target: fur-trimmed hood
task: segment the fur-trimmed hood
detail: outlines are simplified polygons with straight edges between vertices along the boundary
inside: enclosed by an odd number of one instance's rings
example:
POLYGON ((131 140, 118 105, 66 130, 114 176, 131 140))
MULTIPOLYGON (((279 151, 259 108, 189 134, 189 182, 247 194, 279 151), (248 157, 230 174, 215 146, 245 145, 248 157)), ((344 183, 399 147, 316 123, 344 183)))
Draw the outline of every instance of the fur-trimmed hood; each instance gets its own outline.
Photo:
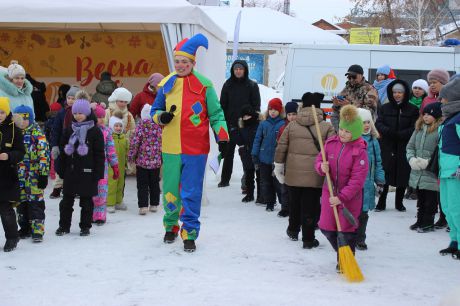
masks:
POLYGON ((26 79, 24 80, 25 82, 23 88, 19 89, 8 79, 8 75, 4 72, 0 72, 0 90, 1 90, 6 94, 10 96, 15 97, 22 95, 26 95, 30 96, 32 94, 33 88, 32 84, 26 79))
POLYGON ((394 103, 392 104, 397 105, 399 104, 394 100, 392 88, 397 84, 401 84, 404 87, 405 91, 403 100, 401 104, 398 105, 403 105, 408 103, 411 96, 411 89, 408 84, 404 81, 400 79, 396 79, 390 83, 387 88, 387 95, 390 103, 394 103))

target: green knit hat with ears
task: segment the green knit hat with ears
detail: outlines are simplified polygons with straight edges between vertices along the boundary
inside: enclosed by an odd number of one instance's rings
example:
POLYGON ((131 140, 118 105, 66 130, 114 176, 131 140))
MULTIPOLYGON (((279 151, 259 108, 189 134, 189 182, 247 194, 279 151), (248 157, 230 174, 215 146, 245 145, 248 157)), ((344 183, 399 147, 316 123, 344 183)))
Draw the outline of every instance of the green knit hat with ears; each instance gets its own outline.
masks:
POLYGON ((340 119, 339 128, 349 131, 352 135, 352 142, 362 136, 363 130, 363 121, 359 115, 358 110, 355 106, 351 105, 347 105, 341 108, 340 115, 340 119))

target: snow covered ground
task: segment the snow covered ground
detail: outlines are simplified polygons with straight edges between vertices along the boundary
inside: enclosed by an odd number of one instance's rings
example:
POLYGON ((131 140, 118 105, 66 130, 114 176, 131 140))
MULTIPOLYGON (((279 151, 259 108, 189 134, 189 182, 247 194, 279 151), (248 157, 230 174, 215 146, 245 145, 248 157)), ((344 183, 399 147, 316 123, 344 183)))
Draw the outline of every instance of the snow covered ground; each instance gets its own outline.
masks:
MULTIPOLYGON (((406 201, 407 212, 399 213, 389 203, 387 212, 371 213, 368 228, 368 251, 357 253, 357 260, 366 278, 363 283, 350 284, 335 272, 335 255, 324 237, 317 231, 320 247, 313 250, 303 250, 301 242, 290 241, 285 234, 287 219, 278 218, 275 212, 268 213, 260 205, 240 203, 239 179, 241 174, 237 161, 230 188, 217 189, 218 178, 209 171, 207 181, 207 196, 210 203, 202 208, 202 231, 197 243, 197 251, 192 254, 185 253, 180 240, 171 245, 163 244, 162 211, 144 216, 138 215, 135 179, 131 177, 127 181, 125 202, 129 205, 128 211, 109 215, 107 224, 101 227, 93 227, 89 237, 80 237, 78 228, 79 208, 77 203, 70 235, 55 237, 54 232, 58 226, 58 200, 47 200, 47 231, 43 244, 34 244, 29 240, 20 242, 17 250, 11 253, 0 252, 0 305, 187 305, 374 305, 439 305, 441 298, 454 290, 460 290, 460 262, 438 255, 438 250, 447 246, 449 239, 444 229, 426 235, 409 231, 408 226, 414 222, 415 201, 406 201)), ((394 193, 390 193, 389 202, 393 201, 394 193)), ((5 243, 2 236, 0 244, 5 243)))

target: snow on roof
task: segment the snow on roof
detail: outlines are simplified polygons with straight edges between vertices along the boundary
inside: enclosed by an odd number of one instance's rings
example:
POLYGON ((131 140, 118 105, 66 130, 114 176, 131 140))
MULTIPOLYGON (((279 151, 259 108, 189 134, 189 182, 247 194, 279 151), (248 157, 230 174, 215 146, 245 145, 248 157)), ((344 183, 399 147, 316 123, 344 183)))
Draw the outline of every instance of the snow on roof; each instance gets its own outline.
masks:
POLYGON ((239 11, 242 11, 239 39, 239 42, 289 43, 328 44, 347 44, 346 40, 337 35, 328 32, 318 28, 304 21, 267 8, 251 8, 229 7, 211 7, 207 6, 202 8, 205 13, 216 23, 227 32, 228 41, 233 41, 234 32, 236 19, 239 11))

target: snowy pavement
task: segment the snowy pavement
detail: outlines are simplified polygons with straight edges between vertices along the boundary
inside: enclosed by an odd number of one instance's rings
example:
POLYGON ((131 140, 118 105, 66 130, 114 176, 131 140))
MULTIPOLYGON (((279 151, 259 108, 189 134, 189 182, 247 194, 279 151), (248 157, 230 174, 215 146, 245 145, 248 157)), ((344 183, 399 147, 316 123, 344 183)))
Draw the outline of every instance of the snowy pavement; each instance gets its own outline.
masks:
MULTIPOLYGON (((408 226, 415 221, 415 201, 406 201, 407 212, 403 213, 394 210, 391 204, 385 212, 371 213, 368 228, 368 251, 357 253, 357 260, 366 279, 363 283, 350 284, 335 272, 335 253, 320 232, 316 232, 320 245, 317 249, 303 250, 301 241, 291 242, 285 234, 287 219, 277 217, 275 212, 266 212, 262 206, 240 203, 239 172, 232 178, 231 187, 222 189, 216 187, 218 179, 208 172, 207 189, 208 205, 202 207, 202 230, 197 243, 197 251, 192 254, 185 253, 180 240, 171 245, 163 244, 162 211, 144 216, 138 215, 135 179, 131 177, 127 181, 125 202, 129 207, 127 211, 108 215, 108 223, 101 227, 93 226, 90 237, 79 237, 79 206, 75 205, 71 234, 61 237, 53 235, 58 226, 58 200, 46 200, 46 235, 43 243, 35 244, 28 240, 21 240, 16 251, 9 253, 0 252, 0 306, 23 305, 272 305, 383 305, 438 305, 443 296, 455 289, 460 290, 460 262, 438 255, 438 250, 447 246, 449 239, 444 229, 424 235, 409 230, 408 226)), ((388 203, 392 204, 394 193, 390 193, 388 203)), ((5 243, 2 236, 0 244, 5 243)))

